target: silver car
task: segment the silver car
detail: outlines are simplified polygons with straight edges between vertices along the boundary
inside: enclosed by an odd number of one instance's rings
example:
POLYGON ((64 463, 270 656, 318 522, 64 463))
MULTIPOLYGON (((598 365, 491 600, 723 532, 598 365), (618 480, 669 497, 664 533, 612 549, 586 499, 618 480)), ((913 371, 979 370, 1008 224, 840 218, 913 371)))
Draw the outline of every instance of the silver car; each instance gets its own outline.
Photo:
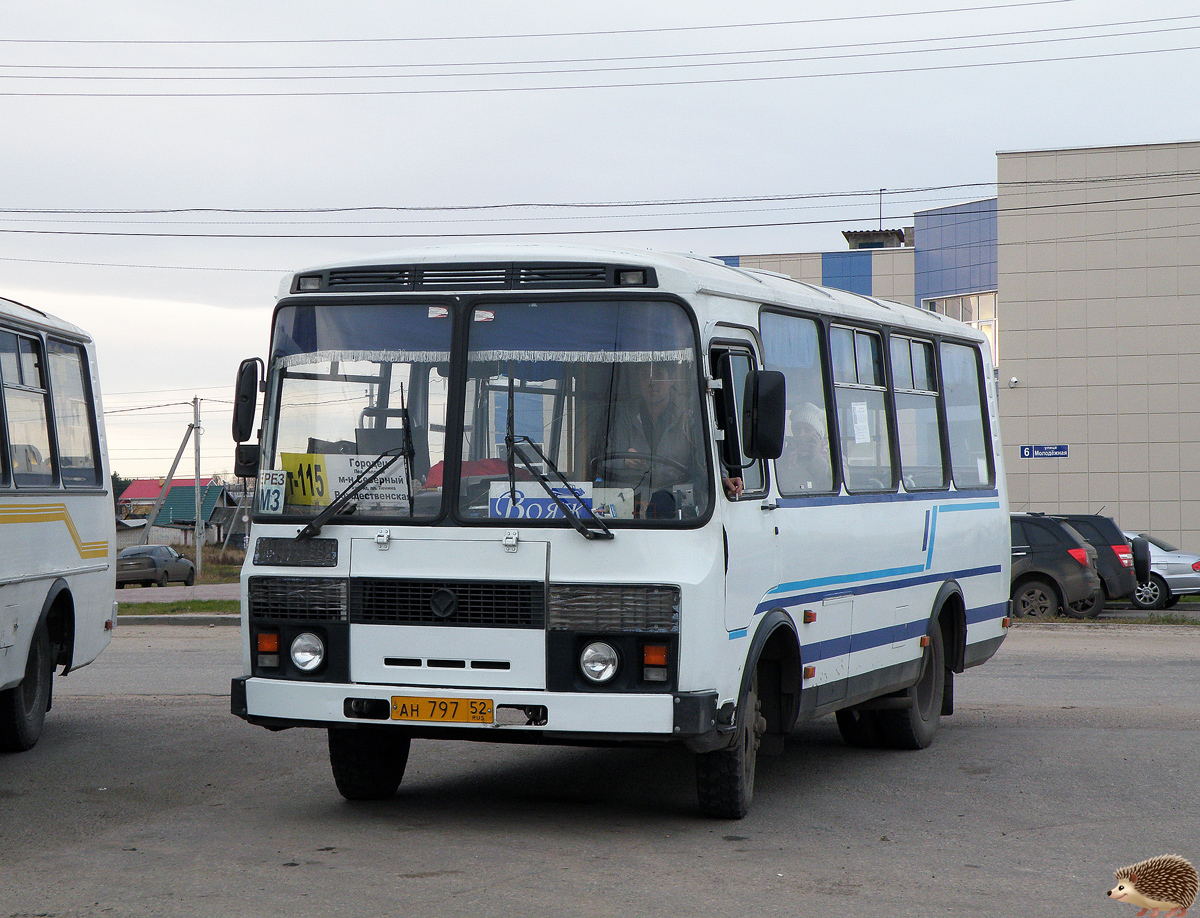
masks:
MULTIPOLYGON (((1182 550, 1152 535, 1142 533, 1138 534, 1149 542, 1150 550, 1151 572, 1148 582, 1139 584, 1131 597, 1133 604, 1140 609, 1155 610, 1173 607, 1182 595, 1200 593, 1200 555, 1182 550)), ((1126 533, 1127 538, 1133 539, 1132 534, 1126 533)))

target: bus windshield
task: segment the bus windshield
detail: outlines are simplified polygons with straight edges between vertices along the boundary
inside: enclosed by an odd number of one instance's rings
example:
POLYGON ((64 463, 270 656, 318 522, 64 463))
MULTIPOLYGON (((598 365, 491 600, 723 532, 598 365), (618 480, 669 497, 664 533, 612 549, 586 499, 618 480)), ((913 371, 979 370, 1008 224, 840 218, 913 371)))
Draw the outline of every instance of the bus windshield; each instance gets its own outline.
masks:
POLYGON ((367 483, 339 512, 372 519, 430 521, 450 509, 458 519, 476 521, 511 519, 566 526, 564 512, 659 525, 684 525, 707 516, 713 486, 702 428, 694 326, 682 307, 669 301, 576 299, 552 302, 400 303, 287 304, 278 311, 272 350, 277 402, 271 468, 287 473, 282 514, 313 517, 365 473, 367 483), (454 340, 455 311, 465 307, 465 341, 454 340), (446 431, 461 431, 461 452, 447 449, 446 431), (452 379, 450 368, 464 350, 466 372, 452 379), (454 507, 442 506, 449 482, 456 482, 454 507), (452 418, 447 406, 462 406, 452 418))

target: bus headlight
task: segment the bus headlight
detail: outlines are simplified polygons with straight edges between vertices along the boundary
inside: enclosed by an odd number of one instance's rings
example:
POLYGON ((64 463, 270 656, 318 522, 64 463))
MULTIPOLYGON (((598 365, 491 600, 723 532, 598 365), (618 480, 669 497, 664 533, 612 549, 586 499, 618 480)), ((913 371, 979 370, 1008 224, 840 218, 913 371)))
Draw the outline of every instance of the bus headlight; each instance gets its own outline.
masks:
POLYGON ((309 673, 313 672, 321 666, 326 656, 326 650, 323 640, 317 635, 310 632, 302 632, 292 642, 290 648, 290 657, 293 664, 302 672, 309 673))
POLYGON ((607 643, 601 642, 594 642, 587 645, 583 650, 580 656, 580 668, 585 677, 593 683, 600 684, 610 681, 616 674, 619 663, 619 658, 615 649, 607 643))

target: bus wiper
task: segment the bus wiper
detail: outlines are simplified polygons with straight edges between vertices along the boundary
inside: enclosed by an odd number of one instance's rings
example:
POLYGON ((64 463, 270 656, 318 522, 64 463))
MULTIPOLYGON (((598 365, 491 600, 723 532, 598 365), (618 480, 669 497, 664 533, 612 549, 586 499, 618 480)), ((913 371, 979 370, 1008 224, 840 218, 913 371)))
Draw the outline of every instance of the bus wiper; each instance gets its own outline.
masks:
MULTIPOLYGON (((613 539, 614 535, 598 515, 580 499, 577 504, 586 511, 590 521, 599 526, 599 531, 584 523, 573 507, 562 499, 554 489, 551 483, 525 455, 518 445, 518 441, 523 441, 531 447, 545 466, 555 474, 569 493, 575 493, 569 482, 558 468, 545 454, 529 436, 515 437, 507 434, 505 441, 509 454, 510 464, 515 457, 530 472, 561 511, 574 528, 587 539, 613 539)), ((510 471, 511 488, 515 492, 515 473, 510 471)))
POLYGON ((374 481, 403 456, 404 447, 398 447, 385 451, 375 458, 341 493, 337 495, 321 513, 299 531, 295 537, 296 541, 305 540, 316 536, 326 522, 336 514, 340 512, 368 485, 374 481), (386 457, 387 461, 377 466, 386 457))

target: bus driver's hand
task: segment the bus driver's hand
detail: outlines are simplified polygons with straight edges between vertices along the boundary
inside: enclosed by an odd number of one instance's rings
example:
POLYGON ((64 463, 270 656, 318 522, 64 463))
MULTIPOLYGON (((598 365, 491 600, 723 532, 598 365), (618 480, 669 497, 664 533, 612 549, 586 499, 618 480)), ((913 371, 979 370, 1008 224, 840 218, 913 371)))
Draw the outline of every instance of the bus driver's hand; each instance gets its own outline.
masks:
POLYGON ((723 478, 722 481, 727 497, 731 499, 737 499, 743 491, 743 480, 739 477, 737 478, 723 478))

